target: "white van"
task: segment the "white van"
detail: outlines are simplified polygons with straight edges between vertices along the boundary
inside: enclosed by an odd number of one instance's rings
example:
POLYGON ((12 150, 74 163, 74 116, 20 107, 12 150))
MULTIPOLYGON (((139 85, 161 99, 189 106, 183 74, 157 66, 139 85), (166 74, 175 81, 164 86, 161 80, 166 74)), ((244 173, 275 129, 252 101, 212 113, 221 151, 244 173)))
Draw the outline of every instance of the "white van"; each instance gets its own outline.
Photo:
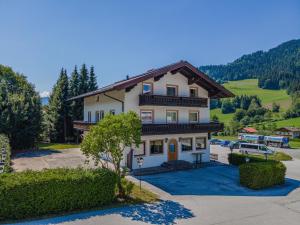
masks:
POLYGON ((266 145, 262 144, 243 143, 241 143, 240 146, 240 152, 244 154, 252 154, 250 153, 257 154, 274 154, 274 151, 268 148, 266 145))

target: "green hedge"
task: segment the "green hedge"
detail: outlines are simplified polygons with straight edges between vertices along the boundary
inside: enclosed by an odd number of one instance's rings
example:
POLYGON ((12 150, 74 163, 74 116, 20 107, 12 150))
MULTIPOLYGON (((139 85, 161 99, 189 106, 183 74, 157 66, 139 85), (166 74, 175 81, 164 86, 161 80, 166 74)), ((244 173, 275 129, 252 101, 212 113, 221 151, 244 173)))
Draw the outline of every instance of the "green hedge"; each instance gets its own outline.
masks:
POLYGON ((4 161, 4 172, 10 172, 12 171, 11 164, 11 157, 10 159, 11 154, 11 150, 9 142, 9 140, 4 134, 0 134, 0 158, 2 161, 2 148, 4 148, 6 153, 6 159, 4 161))
POLYGON ((79 169, 50 169, 41 171, 28 171, 17 173, 0 174, 0 220, 9 219, 16 219, 40 216, 43 215, 70 211, 80 209, 86 209, 105 205, 110 203, 115 199, 116 187, 116 176, 114 172, 103 169, 89 170, 79 169))
MULTIPOLYGON (((246 163, 246 157, 248 157, 250 163, 261 162, 266 162, 266 160, 257 156, 253 155, 248 155, 236 153, 231 153, 229 154, 228 155, 228 160, 230 164, 238 166, 243 164, 246 163)), ((268 162, 275 162, 274 160, 268 159, 268 162)))
POLYGON ((286 167, 285 166, 282 162, 274 162, 276 161, 271 162, 267 161, 269 162, 250 163, 246 163, 239 166, 240 180, 240 184, 249 188, 254 189, 260 189, 273 186, 276 185, 284 184, 285 180, 286 167))

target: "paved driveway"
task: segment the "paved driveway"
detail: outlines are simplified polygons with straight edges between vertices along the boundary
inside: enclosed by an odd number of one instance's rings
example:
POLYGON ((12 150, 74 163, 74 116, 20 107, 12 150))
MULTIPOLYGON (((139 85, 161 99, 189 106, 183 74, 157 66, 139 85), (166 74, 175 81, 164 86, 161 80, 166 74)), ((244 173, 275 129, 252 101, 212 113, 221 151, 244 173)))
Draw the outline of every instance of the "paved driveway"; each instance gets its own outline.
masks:
POLYGON ((226 165, 222 165, 218 166, 212 166, 205 168, 201 168, 193 170, 182 171, 145 176, 141 178, 151 184, 158 187, 167 192, 173 195, 206 195, 239 196, 284 196, 300 186, 300 181, 288 178, 286 179, 286 183, 283 185, 257 191, 242 187, 239 183, 239 173, 237 167, 226 165))
POLYGON ((22 153, 20 153, 13 157, 12 161, 13 165, 13 169, 16 171, 22 171, 28 169, 36 170, 40 170, 46 168, 55 168, 59 167, 74 168, 79 166, 84 167, 88 166, 93 167, 93 163, 91 162, 87 165, 85 164, 86 158, 81 152, 79 148, 75 148, 73 149, 67 149, 58 151, 56 150, 39 150, 22 153))
MULTIPOLYGON (((106 225, 113 225, 120 224, 124 225, 141 224, 174 224, 217 225, 254 225, 258 224, 269 225, 299 225, 300 217, 300 188, 294 189, 299 183, 300 177, 300 160, 295 160, 287 163, 287 177, 291 179, 283 189, 274 188, 264 191, 254 192, 238 186, 236 179, 236 170, 226 166, 220 166, 216 168, 210 168, 172 173, 143 177, 150 182, 143 182, 143 185, 160 195, 163 200, 155 204, 139 205, 135 206, 104 210, 87 212, 42 220, 26 222, 21 224, 35 225, 36 224, 95 225, 101 224, 106 225), (213 179, 214 176, 221 179, 213 179)), ((220 154, 220 160, 226 162, 226 155, 228 150, 215 145, 211 152, 216 152, 220 154)))

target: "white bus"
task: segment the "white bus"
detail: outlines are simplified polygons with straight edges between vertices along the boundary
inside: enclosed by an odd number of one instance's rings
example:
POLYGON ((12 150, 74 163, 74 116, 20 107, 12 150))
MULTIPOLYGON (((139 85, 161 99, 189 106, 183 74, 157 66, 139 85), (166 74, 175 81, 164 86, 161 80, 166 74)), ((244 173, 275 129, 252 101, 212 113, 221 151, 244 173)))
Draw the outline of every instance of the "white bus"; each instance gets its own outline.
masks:
POLYGON ((269 149, 266 145, 262 144, 243 143, 241 143, 240 146, 240 152, 244 154, 252 154, 250 153, 257 154, 273 154, 274 152, 273 150, 269 149))

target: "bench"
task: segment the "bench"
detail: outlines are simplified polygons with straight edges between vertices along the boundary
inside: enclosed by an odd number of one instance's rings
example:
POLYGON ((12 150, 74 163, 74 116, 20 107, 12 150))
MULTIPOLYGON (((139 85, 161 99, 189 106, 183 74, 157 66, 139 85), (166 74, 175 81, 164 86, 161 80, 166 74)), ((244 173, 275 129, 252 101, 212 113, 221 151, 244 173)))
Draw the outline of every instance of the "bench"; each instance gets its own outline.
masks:
POLYGON ((218 154, 212 153, 210 153, 210 160, 213 161, 217 161, 218 159, 218 154))

